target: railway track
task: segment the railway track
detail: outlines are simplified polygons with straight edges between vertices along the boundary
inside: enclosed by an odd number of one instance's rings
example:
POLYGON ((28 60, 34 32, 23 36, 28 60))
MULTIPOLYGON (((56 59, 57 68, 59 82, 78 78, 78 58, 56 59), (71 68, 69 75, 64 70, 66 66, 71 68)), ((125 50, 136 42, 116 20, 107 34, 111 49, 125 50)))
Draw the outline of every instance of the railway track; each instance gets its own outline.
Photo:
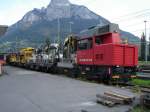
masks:
POLYGON ((150 73, 140 72, 137 74, 137 77, 140 79, 150 80, 150 73))
POLYGON ((140 65, 139 68, 139 73, 137 73, 137 76, 139 79, 150 80, 150 65, 140 65))
MULTIPOLYGON (((99 80, 87 79, 84 77, 79 77, 74 79, 79 80, 90 82, 93 83, 99 83, 97 84, 101 83, 104 83, 103 81, 101 80, 99 80)), ((126 87, 129 86, 127 87, 132 87, 137 86, 130 83, 126 83, 122 82, 124 83, 118 82, 110 82, 112 83, 108 85, 117 85, 126 87)), ((137 75, 138 79, 145 79, 149 80, 150 78, 150 74, 146 73, 141 73, 143 74, 140 73, 137 75)), ((142 86, 138 86, 141 88, 145 88, 150 89, 150 87, 142 86)), ((50 72, 42 71, 40 72, 44 72, 48 73, 50 72)), ((66 73, 64 76, 68 77, 68 76, 66 73)), ((28 68, 24 68, 22 69, 26 69, 28 68)), ((71 75, 70 78, 72 78, 71 75)), ((59 72, 58 74, 60 75, 59 72)), ((105 83, 106 84, 107 84, 109 83, 105 83)), ((21 66, 20 68, 22 68, 21 66)), ((54 75, 55 75, 55 74, 54 73, 54 75)))
MULTIPOLYGON (((133 87, 131 88, 136 87, 137 87, 137 85, 129 83, 113 83, 124 87, 133 87)), ((140 90, 148 90, 150 93, 150 86, 138 86, 140 90)))

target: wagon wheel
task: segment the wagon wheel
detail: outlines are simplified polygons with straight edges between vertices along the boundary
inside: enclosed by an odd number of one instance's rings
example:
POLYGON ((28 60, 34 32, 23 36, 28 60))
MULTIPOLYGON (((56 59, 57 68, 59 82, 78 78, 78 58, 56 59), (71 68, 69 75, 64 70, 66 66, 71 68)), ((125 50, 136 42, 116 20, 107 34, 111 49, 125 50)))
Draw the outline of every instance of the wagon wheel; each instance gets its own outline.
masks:
POLYGON ((107 85, 112 85, 112 83, 113 83, 109 74, 105 75, 104 75, 103 79, 103 83, 107 85))

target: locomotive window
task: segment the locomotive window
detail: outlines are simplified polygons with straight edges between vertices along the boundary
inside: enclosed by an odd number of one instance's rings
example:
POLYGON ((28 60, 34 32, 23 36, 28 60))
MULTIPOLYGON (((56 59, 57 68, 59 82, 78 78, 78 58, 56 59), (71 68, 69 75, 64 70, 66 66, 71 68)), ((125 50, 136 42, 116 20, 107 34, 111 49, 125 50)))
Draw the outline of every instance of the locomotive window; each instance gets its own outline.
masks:
POLYGON ((98 45, 103 43, 103 41, 100 37, 96 37, 98 38, 95 38, 95 43, 98 44, 98 45))
POLYGON ((91 49, 92 47, 92 39, 86 39, 78 41, 78 49, 81 50, 91 49))

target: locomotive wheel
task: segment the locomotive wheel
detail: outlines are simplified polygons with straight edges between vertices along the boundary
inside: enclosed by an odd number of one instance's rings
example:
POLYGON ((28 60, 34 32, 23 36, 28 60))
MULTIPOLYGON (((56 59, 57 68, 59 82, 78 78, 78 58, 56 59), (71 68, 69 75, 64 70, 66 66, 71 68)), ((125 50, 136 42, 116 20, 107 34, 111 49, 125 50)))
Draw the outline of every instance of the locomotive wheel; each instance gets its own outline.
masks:
POLYGON ((104 75, 103 78, 103 83, 108 85, 112 85, 111 77, 107 74, 108 75, 104 75))
POLYGON ((45 72, 48 73, 49 73, 49 68, 47 67, 45 67, 45 72))
POLYGON ((78 74, 76 70, 74 70, 70 69, 69 72, 70 77, 73 78, 78 78, 78 74))
POLYGON ((57 68, 57 74, 60 74, 58 75, 63 74, 63 68, 57 68))
POLYGON ((40 71, 40 67, 39 66, 35 66, 35 70, 38 71, 40 71))
POLYGON ((43 66, 42 68, 41 66, 41 71, 44 72, 46 72, 46 68, 43 66))
POLYGON ((56 68, 57 67, 50 67, 52 68, 48 68, 48 71, 52 74, 56 74, 58 72, 56 68))

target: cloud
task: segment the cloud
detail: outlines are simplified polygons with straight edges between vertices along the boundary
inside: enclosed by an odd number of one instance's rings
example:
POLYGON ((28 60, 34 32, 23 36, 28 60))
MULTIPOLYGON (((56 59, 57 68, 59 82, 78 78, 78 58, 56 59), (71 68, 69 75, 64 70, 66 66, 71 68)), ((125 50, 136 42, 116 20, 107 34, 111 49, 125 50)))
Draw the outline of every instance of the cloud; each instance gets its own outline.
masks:
MULTIPOLYGON (((0 24, 12 25, 13 24, 19 20, 29 11, 35 8, 40 8, 44 6, 46 7, 49 3, 49 0, 36 0, 36 2, 33 0, 27 0, 24 2, 25 1, 15 0, 17 1, 13 1, 9 3, 12 4, 6 7, 5 5, 5 10, 3 6, 3 10, 0 10, 0 15, 1 13, 0 20, 0 24)), ((6 3, 5 4, 6 6, 6 3)))

